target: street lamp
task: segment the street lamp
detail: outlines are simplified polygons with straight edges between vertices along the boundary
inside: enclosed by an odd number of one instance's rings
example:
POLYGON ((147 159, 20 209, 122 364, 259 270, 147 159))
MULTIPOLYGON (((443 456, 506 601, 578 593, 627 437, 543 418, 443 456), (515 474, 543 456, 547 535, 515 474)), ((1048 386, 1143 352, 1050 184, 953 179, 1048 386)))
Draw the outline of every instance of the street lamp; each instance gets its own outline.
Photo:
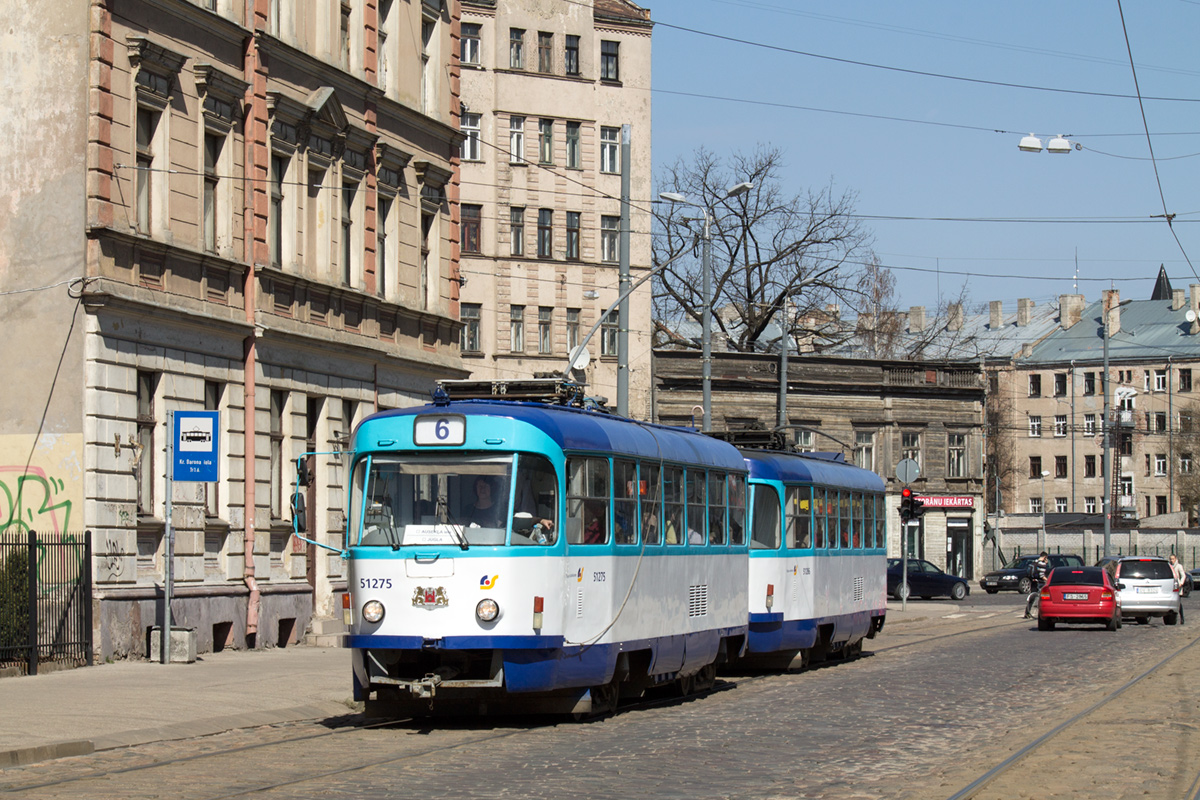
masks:
MULTIPOLYGON (((1080 149, 1079 145, 1074 144, 1062 135, 1059 135, 1050 139, 1044 148, 1051 154, 1068 154, 1073 148, 1080 149)), ((1041 152, 1043 148, 1042 140, 1031 132, 1029 135, 1021 138, 1018 144, 1019 150, 1026 152, 1041 152)))
MULTIPOLYGON (((711 432, 711 325, 712 301, 711 271, 710 264, 712 212, 708 207, 690 200, 682 194, 671 192, 663 192, 658 196, 665 201, 696 207, 703 213, 704 221, 703 233, 702 268, 703 278, 702 282, 703 302, 702 327, 702 399, 703 415, 702 432, 711 432)), ((742 182, 729 188, 719 200, 724 200, 744 194, 753 188, 753 182, 742 182)))

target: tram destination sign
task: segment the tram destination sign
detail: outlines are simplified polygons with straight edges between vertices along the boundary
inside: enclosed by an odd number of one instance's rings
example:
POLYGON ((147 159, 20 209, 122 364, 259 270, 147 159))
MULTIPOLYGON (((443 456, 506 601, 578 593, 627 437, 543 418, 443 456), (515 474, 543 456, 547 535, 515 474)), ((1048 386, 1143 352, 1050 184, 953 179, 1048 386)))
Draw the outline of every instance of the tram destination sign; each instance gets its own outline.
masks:
POLYGON ((174 415, 174 432, 172 476, 174 481, 215 482, 219 480, 219 411, 175 411, 174 415))

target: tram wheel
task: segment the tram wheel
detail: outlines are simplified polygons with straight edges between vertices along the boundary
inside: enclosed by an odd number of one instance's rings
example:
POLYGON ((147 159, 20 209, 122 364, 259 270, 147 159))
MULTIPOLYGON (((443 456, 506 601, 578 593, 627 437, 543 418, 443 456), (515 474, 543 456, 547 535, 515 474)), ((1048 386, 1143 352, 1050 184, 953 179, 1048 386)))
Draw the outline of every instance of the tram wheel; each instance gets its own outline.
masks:
POLYGON ((676 684, 678 692, 681 697, 687 697, 695 691, 695 675, 689 675, 685 677, 677 677, 676 684))
POLYGON ((615 713, 620 695, 617 684, 613 681, 607 684, 591 688, 592 704, 591 716, 615 713))
POLYGON ((694 692, 701 692, 710 690, 715 685, 716 673, 716 664, 709 664, 693 677, 693 684, 692 688, 694 692))

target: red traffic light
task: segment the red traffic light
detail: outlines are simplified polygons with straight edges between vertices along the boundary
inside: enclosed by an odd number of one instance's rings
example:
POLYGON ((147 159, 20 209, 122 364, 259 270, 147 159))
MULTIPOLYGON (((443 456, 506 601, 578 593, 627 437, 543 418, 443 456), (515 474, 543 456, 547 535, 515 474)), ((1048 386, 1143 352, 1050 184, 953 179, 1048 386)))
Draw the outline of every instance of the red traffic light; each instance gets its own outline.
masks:
POLYGON ((912 490, 907 487, 903 487, 901 494, 902 498, 910 498, 912 495, 912 490))

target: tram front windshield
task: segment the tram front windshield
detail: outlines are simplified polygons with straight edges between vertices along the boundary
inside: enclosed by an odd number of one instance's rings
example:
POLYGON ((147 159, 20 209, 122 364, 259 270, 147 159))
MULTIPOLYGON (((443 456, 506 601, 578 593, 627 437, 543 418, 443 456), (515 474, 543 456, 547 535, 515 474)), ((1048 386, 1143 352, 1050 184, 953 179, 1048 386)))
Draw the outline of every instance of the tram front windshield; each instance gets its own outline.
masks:
POLYGON ((540 456, 524 455, 442 457, 434 455, 406 456, 377 455, 361 459, 355 467, 352 486, 350 540, 362 546, 401 547, 441 545, 552 545, 556 536, 555 518, 557 481, 550 463, 540 456), (515 493, 513 475, 517 475, 515 493))

